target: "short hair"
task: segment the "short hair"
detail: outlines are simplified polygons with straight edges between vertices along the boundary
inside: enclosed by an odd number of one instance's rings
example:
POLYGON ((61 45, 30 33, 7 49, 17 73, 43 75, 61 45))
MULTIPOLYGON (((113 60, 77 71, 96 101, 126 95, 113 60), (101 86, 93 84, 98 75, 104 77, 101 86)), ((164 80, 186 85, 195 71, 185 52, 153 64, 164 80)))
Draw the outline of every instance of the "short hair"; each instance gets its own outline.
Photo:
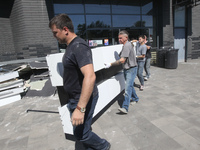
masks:
POLYGON ((121 30, 123 31, 120 31, 118 35, 126 35, 128 38, 129 34, 126 30, 121 30))
POLYGON ((142 37, 140 38, 145 39, 145 36, 144 35, 140 35, 138 38, 142 37))
POLYGON ((74 33, 74 27, 72 21, 67 14, 60 14, 56 16, 55 16, 50 20, 49 24, 49 28, 52 28, 53 25, 57 26, 55 27, 62 30, 65 26, 66 27, 70 30, 69 31, 74 33))

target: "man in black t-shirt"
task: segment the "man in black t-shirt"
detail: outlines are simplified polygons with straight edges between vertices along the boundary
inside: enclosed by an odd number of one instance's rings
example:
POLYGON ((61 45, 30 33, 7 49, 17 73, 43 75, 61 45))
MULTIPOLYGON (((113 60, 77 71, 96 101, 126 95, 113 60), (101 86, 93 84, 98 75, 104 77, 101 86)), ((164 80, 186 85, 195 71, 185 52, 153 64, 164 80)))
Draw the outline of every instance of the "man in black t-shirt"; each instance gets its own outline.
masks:
POLYGON ((63 80, 64 90, 68 93, 69 99, 68 108, 71 114, 71 123, 72 121, 74 135, 77 140, 83 143, 84 147, 88 150, 90 149, 99 150, 110 150, 110 144, 106 140, 101 138, 91 131, 92 118, 97 101, 98 97, 98 92, 97 87, 95 83, 96 78, 93 67, 92 54, 91 50, 86 42, 82 39, 78 37, 74 32, 74 27, 70 18, 65 14, 61 14, 56 16, 50 21, 49 26, 51 29, 55 38, 57 39, 60 44, 67 44, 67 48, 62 60, 64 68, 63 80))

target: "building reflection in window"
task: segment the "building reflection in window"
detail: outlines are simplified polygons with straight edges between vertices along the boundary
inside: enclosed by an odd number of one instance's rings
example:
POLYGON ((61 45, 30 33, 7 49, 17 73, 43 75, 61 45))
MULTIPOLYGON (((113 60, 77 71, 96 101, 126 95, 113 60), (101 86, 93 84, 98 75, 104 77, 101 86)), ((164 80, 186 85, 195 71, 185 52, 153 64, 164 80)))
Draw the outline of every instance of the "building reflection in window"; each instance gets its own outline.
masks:
POLYGON ((88 39, 89 41, 94 40, 99 40, 102 42, 98 42, 96 46, 101 46, 106 45, 105 40, 106 39, 108 39, 108 43, 110 44, 114 44, 112 42, 112 30, 88 30, 87 33, 88 35, 88 39))
POLYGON ((84 30, 86 29, 85 26, 85 22, 84 15, 69 15, 69 17, 70 17, 72 21, 74 26, 74 30, 75 32, 76 33, 80 35, 82 34, 78 33, 78 30, 79 32, 81 27, 83 31, 84 30), (78 26, 81 25, 82 25, 82 27, 78 26))
POLYGON ((142 6, 142 14, 151 15, 153 15, 153 2, 150 0, 145 1, 141 2, 143 3, 142 6))
POLYGON ((110 14, 111 10, 110 12, 110 5, 106 5, 92 4, 85 4, 85 9, 86 13, 90 13, 95 14, 93 13, 104 14, 110 14))
POLYGON ((144 34, 151 38, 151 41, 154 42, 154 46, 156 43, 156 34, 154 29, 153 12, 153 0, 139 0, 133 1, 129 0, 119 1, 85 0, 77 0, 69 1, 57 0, 53 0, 54 6, 54 11, 55 15, 62 13, 67 13, 72 20, 74 25, 75 33, 79 36, 88 41, 93 40, 108 39, 109 45, 118 43, 118 35, 119 31, 125 29, 130 33, 130 38, 138 38, 139 35, 144 34))
POLYGON ((134 27, 138 25, 137 22, 140 21, 140 15, 113 15, 113 27, 134 27))
POLYGON ((88 29, 89 28, 110 28, 111 26, 111 16, 109 15, 86 15, 86 20, 88 29))
POLYGON ((115 14, 140 14, 140 5, 138 6, 122 5, 112 5, 112 13, 115 14))
POLYGON ((143 27, 152 27, 153 25, 153 16, 147 15, 142 15, 142 21, 145 22, 142 26, 143 27))
POLYGON ((64 13, 71 14, 84 13, 84 5, 82 4, 54 4, 54 13, 57 14, 64 13))

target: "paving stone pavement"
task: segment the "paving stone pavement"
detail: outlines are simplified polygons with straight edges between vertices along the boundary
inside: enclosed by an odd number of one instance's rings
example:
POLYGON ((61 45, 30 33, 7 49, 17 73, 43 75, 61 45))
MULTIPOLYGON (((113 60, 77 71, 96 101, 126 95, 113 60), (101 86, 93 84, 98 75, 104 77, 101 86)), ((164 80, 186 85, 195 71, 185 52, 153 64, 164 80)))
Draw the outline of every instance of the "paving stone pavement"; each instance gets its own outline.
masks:
MULTIPOLYGON (((186 63, 179 63, 178 68, 176 69, 167 69, 151 66, 151 76, 150 80, 145 82, 145 87, 144 91, 140 91, 136 87, 136 91, 140 99, 139 103, 135 104, 134 106, 130 106, 129 111, 127 115, 119 115, 117 110, 119 106, 117 101, 92 125, 93 131, 95 132, 103 138, 107 139, 111 144, 111 150, 200 150, 200 65, 200 59, 195 60, 190 60, 186 63)), ((17 102, 1 107, 0 108, 0 149, 3 150, 75 150, 75 142, 65 139, 60 118, 57 107, 59 106, 58 96, 57 95, 53 97, 42 97, 24 98, 17 102), (27 112, 28 109, 46 111, 50 111, 49 113, 41 112, 27 112)), ((138 83, 138 79, 135 79, 136 83, 138 83)), ((82 150, 80 147, 78 150, 82 150)))

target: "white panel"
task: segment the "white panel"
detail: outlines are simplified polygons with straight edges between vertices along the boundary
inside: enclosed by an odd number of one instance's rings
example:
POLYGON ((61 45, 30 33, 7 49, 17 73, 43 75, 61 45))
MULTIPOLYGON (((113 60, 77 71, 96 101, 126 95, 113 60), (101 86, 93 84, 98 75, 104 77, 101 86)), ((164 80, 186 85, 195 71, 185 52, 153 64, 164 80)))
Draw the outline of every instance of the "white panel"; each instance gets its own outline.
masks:
POLYGON ((13 71, 15 72, 4 73, 6 74, 0 74, 0 82, 3 82, 11 79, 16 78, 19 76, 18 71, 13 71))
POLYGON ((61 107, 58 107, 59 112, 63 127, 64 134, 65 133, 74 135, 73 134, 73 127, 70 120, 71 120, 70 115, 70 113, 67 107, 67 105, 65 105, 61 107))
POLYGON ((123 73, 120 73, 116 75, 102 83, 103 84, 98 85, 99 94, 99 98, 94 112, 94 116, 98 113, 109 103, 125 88, 125 83, 123 73))
MULTIPOLYGON (((115 61, 120 58, 119 57, 118 54, 119 54, 122 48, 122 45, 116 45, 112 46, 100 47, 92 49, 93 61, 94 67, 94 71, 97 71, 104 68, 104 63, 110 63, 115 61)), ((52 85, 53 86, 63 86, 63 81, 62 76, 63 72, 62 59, 64 53, 59 53, 57 54, 52 54, 47 56, 46 58, 47 62, 50 72, 49 72, 52 85)))
MULTIPOLYGON (((93 117, 96 115, 109 103, 125 88, 125 83, 123 73, 120 73, 115 76, 109 79, 102 83, 103 84, 98 85, 99 95, 98 101, 96 105, 93 117)), ((66 105, 63 106, 58 108, 60 116, 63 126, 64 133, 71 134, 73 134, 73 127, 70 120, 70 113, 66 105)))
POLYGON ((8 82, 2 83, 0 85, 0 91, 7 89, 14 88, 15 87, 19 87, 23 85, 24 84, 22 79, 20 80, 16 80, 8 82))
POLYGON ((23 93, 24 92, 24 88, 22 87, 18 87, 20 88, 16 88, 4 91, 0 92, 0 99, 1 99, 12 96, 18 94, 23 93))
MULTIPOLYGON (((95 106, 94 116, 97 114, 109 103, 125 88, 125 84, 123 72, 121 72, 107 80, 97 86, 99 91, 99 98, 96 107, 95 106)), ((115 61, 120 58, 119 57, 118 53, 119 54, 122 48, 122 45, 113 45, 115 46, 100 47, 92 49, 93 58, 94 70, 97 71, 104 68, 104 63, 110 63, 115 61)), ((63 53, 59 53, 61 54, 55 54, 49 55, 46 57, 50 72, 50 78, 53 86, 61 86, 63 85, 62 72, 63 71, 61 65, 63 53)), ((63 127, 64 133, 71 134, 73 134, 73 128, 70 119, 70 114, 68 109, 66 105, 63 106, 58 108, 61 120, 62 120, 63 127)))
POLYGON ((120 58, 119 57, 115 55, 117 54, 117 55, 121 52, 122 46, 123 45, 116 45, 112 46, 100 47, 92 49, 93 58, 94 70, 95 71, 97 71, 103 68, 104 68, 104 63, 110 63, 115 61, 120 58))
POLYGON ((62 58, 64 53, 57 53, 59 54, 55 54, 47 55, 46 60, 47 60, 47 64, 49 68, 50 73, 49 71, 49 73, 52 85, 53 86, 61 86, 63 85, 63 81, 62 77, 63 71, 62 73, 63 69, 62 62, 62 58))
POLYGON ((19 93, 18 95, 16 95, 9 97, 1 99, 0 100, 0 106, 3 106, 17 101, 21 100, 21 97, 19 93))
POLYGON ((175 39, 174 42, 174 47, 175 49, 179 49, 178 54, 178 62, 184 62, 185 58, 185 39, 175 39))

